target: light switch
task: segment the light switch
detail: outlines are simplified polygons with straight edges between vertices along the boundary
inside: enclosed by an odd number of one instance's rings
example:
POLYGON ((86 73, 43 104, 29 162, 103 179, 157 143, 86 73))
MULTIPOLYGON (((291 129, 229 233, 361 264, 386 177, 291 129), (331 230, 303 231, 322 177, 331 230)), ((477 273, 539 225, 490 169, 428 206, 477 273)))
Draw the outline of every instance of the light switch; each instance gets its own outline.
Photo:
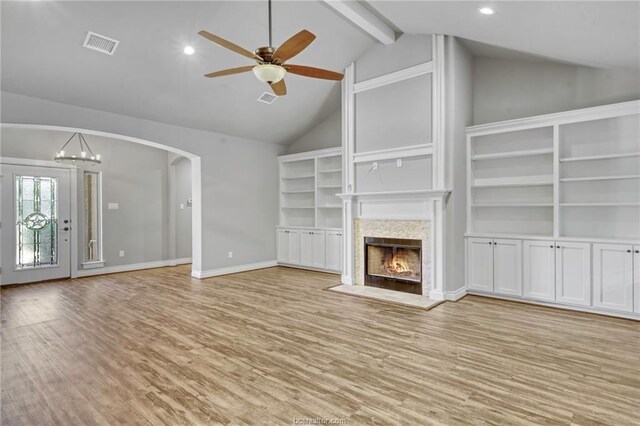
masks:
POLYGON ((119 204, 117 203, 108 203, 108 209, 112 210, 116 210, 119 209, 119 204))
POLYGON ((185 209, 185 205, 184 203, 180 203, 179 207, 181 208, 179 209, 185 209))

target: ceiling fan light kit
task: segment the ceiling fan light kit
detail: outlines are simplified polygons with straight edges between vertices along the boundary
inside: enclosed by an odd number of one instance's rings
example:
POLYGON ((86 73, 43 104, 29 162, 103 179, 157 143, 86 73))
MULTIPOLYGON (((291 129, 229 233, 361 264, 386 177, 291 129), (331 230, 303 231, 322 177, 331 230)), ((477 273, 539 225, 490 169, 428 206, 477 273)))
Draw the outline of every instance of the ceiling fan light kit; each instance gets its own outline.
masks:
POLYGON ((286 61, 300 53, 317 37, 307 30, 303 30, 291 37, 275 50, 271 45, 272 34, 271 21, 271 0, 268 0, 269 22, 269 46, 260 47, 252 52, 222 38, 203 30, 199 32, 201 36, 217 44, 253 60, 259 64, 254 66, 245 66, 216 71, 204 76, 210 78, 247 72, 251 69, 255 75, 262 83, 268 83, 275 94, 282 97, 287 93, 284 78, 287 73, 295 74, 313 78, 338 81, 342 80, 343 74, 323 69, 305 66, 284 64, 286 61))
POLYGON ((279 82, 285 77, 286 71, 282 66, 271 64, 260 64, 253 67, 253 73, 261 82, 271 84, 279 82))

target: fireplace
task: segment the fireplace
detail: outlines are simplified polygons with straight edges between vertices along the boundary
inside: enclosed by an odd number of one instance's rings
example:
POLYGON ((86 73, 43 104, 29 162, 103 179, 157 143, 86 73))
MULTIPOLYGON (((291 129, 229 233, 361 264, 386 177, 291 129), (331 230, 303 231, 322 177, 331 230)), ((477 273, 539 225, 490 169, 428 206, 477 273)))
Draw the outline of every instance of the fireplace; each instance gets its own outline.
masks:
POLYGON ((366 237, 364 238, 365 247, 364 254, 365 258, 364 285, 417 294, 422 294, 422 240, 367 237, 366 237))

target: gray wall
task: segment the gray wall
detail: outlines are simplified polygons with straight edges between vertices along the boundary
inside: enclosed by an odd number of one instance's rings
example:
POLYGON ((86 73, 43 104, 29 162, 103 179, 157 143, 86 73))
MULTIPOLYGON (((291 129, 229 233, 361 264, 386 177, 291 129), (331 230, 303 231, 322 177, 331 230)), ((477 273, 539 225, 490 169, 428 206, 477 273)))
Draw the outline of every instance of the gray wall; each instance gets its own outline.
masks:
POLYGON ((329 148, 340 147, 342 142, 342 130, 341 109, 339 109, 323 121, 314 127, 308 132, 288 147, 287 153, 291 154, 329 148))
MULTIPOLYGON (((146 146, 103 137, 86 135, 86 138, 94 152, 102 155, 103 165, 97 168, 89 168, 85 170, 102 172, 103 210, 103 258, 106 267, 157 261, 168 260, 168 175, 167 152, 146 146), (107 209, 108 203, 118 203, 119 209, 107 209), (125 257, 119 257, 119 250, 125 250, 125 257)), ((2 143, 0 150, 0 156, 40 160, 51 160, 54 154, 72 134, 65 132, 28 129, 5 129, 1 129, 2 143)), ((83 168, 78 173, 78 241, 78 265, 84 261, 84 221, 81 207, 83 203, 83 168)), ((77 143, 77 138, 70 143, 77 143)))
POLYGON ((192 207, 188 205, 187 201, 192 199, 191 170, 191 165, 190 160, 184 157, 181 157, 171 163, 170 167, 174 167, 174 178, 175 198, 173 206, 175 217, 175 232, 176 258, 180 259, 192 257, 192 207))
POLYGON ((547 62, 477 57, 475 61, 474 74, 474 124, 479 124, 538 115, 632 100, 640 98, 640 73, 635 71, 617 70, 605 70, 547 62))
POLYGON ((201 265, 194 256, 194 270, 201 271, 274 260, 276 256, 274 231, 278 218, 278 196, 277 155, 284 153, 284 147, 230 136, 212 132, 201 131, 132 117, 48 101, 2 91, 1 96, 2 119, 3 123, 40 124, 95 130, 138 138, 188 152, 201 158, 201 180, 197 183, 201 186, 202 218, 202 252, 201 265), (227 252, 234 250, 234 259, 228 259, 227 252))
POLYGON ((469 51, 454 37, 447 37, 446 42, 447 55, 446 70, 447 74, 446 85, 447 110, 446 115, 446 187, 453 190, 446 205, 445 218, 445 291, 455 291, 465 286, 465 250, 464 235, 466 231, 466 132, 465 127, 472 123, 473 115, 473 105, 472 101, 473 91, 473 58, 469 51))

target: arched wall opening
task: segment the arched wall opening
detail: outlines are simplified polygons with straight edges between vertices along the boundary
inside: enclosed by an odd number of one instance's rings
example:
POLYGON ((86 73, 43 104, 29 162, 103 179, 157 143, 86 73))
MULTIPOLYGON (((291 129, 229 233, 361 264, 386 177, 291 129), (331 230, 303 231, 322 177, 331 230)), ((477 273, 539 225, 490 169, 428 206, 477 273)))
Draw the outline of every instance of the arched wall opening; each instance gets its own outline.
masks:
MULTIPOLYGON (((83 128, 47 125, 0 123, 0 129, 38 130, 71 134, 75 132, 80 132, 89 137, 94 136, 142 145, 168 152, 169 160, 167 166, 170 166, 172 161, 181 158, 189 159, 191 171, 191 252, 192 271, 201 271, 202 259, 202 236, 201 167, 201 159, 198 155, 167 145, 144 139, 113 133, 83 128)), ((72 261, 71 272, 72 277, 78 276, 78 267, 77 262, 72 261)), ((3 153, 0 159, 3 163, 10 164, 13 159, 9 158, 3 153)), ((171 242, 171 236, 169 236, 169 253, 171 254, 171 244, 175 244, 175 240, 171 242)), ((77 229, 72 231, 77 245, 77 229)), ((33 161, 34 165, 44 165, 42 161, 33 161)), ((51 153, 51 160, 53 160, 54 151, 60 148, 56 146, 51 153)), ((172 264, 173 257, 169 256, 169 264, 172 264)))

